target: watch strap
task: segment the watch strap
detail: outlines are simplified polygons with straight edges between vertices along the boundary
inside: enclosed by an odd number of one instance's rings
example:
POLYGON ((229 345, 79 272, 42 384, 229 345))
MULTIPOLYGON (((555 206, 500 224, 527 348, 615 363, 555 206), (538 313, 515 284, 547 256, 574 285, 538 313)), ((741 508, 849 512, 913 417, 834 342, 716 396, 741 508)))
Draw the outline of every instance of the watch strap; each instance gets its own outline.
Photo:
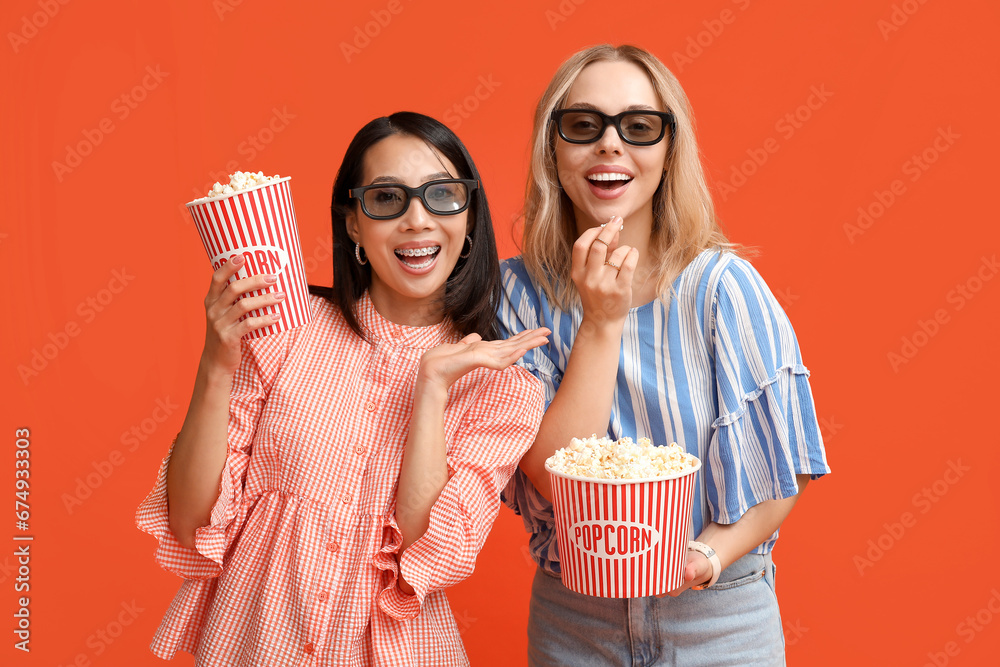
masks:
POLYGON ((692 586, 692 590, 701 590, 711 587, 717 582, 722 570, 721 562, 716 552, 710 545, 700 542, 691 540, 688 544, 688 549, 697 551, 705 556, 710 562, 712 566, 712 575, 709 581, 703 584, 692 586))

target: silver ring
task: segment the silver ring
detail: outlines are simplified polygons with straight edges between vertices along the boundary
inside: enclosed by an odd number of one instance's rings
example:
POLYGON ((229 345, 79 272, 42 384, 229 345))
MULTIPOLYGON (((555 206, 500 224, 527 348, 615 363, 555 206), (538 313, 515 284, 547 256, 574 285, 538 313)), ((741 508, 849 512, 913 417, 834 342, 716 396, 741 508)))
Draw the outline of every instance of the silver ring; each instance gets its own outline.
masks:
POLYGON ((607 247, 609 247, 609 244, 602 239, 598 237, 599 238, 595 238, 595 242, 600 242, 606 246, 607 247))

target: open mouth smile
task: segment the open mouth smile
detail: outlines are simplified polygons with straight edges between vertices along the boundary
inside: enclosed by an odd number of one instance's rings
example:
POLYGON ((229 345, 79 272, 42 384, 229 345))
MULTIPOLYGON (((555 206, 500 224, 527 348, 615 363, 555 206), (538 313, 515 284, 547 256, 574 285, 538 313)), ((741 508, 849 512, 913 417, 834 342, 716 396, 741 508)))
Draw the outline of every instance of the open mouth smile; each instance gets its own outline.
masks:
POLYGON ((586 176, 587 180, 592 184, 605 189, 612 189, 618 187, 623 184, 631 181, 632 177, 624 173, 612 172, 600 172, 586 176))
POLYGON ((419 271, 430 268, 435 262, 441 249, 441 246, 436 245, 419 248, 415 248, 395 249, 394 252, 401 264, 408 269, 415 271, 419 271))
POLYGON ((634 177, 630 174, 616 171, 597 171, 586 175, 586 179, 593 195, 601 199, 612 199, 621 196, 627 189, 634 177))

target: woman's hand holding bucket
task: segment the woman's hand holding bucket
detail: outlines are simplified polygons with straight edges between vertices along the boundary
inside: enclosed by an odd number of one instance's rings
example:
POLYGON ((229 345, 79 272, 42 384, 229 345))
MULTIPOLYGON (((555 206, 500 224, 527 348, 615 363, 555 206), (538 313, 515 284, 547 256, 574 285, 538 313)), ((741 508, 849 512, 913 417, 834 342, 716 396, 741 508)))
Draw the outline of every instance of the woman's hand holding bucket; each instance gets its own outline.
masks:
POLYGON ((667 595, 675 597, 694 586, 707 582, 712 578, 713 571, 711 562, 702 553, 689 549, 687 552, 683 583, 678 587, 666 593, 655 596, 658 597, 663 597, 667 595))
POLYGON ((245 261, 242 255, 236 255, 231 261, 225 263, 213 273, 209 289, 204 301, 206 312, 206 338, 201 364, 231 377, 239 366, 242 354, 240 341, 244 335, 272 324, 281 317, 277 314, 242 318, 250 311, 280 304, 285 297, 284 292, 270 292, 255 296, 239 297, 258 290, 266 290, 276 282, 277 278, 272 274, 260 274, 231 282, 230 279, 238 273, 245 261))

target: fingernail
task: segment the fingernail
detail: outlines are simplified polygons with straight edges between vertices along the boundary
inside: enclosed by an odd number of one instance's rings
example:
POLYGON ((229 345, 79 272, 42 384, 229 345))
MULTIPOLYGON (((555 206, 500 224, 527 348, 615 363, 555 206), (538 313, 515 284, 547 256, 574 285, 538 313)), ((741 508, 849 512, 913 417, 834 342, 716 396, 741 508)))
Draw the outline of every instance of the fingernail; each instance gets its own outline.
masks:
POLYGON ((281 316, 280 313, 275 313, 271 315, 272 320, 280 320, 281 316))
POLYGON ((283 292, 275 292, 273 295, 275 299, 280 300, 284 299, 287 295, 283 292))
POLYGON ((244 262, 244 258, 243 255, 238 255, 234 257, 233 257, 231 261, 233 264, 238 265, 242 264, 244 262))
POLYGON ((264 276, 264 281, 267 283, 274 283, 277 281, 277 277, 278 276, 269 274, 269 275, 264 276))

